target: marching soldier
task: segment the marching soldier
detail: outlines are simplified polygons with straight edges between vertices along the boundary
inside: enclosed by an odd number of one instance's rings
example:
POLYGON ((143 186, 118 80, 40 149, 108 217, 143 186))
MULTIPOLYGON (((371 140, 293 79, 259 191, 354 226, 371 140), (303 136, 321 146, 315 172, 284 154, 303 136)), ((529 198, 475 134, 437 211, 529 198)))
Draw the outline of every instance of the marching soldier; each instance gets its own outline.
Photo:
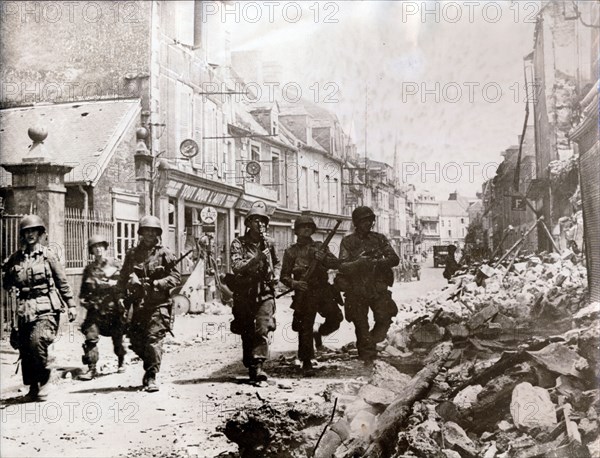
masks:
POLYGON ((376 343, 384 341, 392 319, 399 312, 388 288, 393 285, 393 267, 399 264, 399 258, 385 236, 371 230, 375 220, 375 215, 370 207, 360 206, 351 213, 355 231, 342 239, 340 250, 340 268, 341 278, 336 282, 345 293, 345 303, 346 319, 354 323, 359 356, 367 365, 371 365, 376 356, 376 343), (373 311, 375 322, 373 329, 369 330, 368 316, 369 308, 373 311))
POLYGON ((15 289, 17 294, 18 336, 11 336, 11 342, 19 349, 22 366, 23 383, 30 386, 27 397, 33 400, 46 400, 49 394, 51 370, 47 367, 48 347, 55 339, 61 313, 67 309, 69 320, 73 322, 78 314, 72 291, 62 267, 54 253, 40 243, 40 238, 46 231, 44 223, 38 215, 29 215, 22 218, 19 225, 21 248, 11 255, 3 267, 4 275, 4 286, 7 290, 15 289))
POLYGON ((233 311, 234 319, 231 324, 231 332, 242 336, 243 360, 244 366, 248 368, 250 380, 254 382, 266 381, 268 377, 262 366, 267 357, 269 349, 268 345, 269 333, 275 330, 275 306, 274 287, 277 282, 275 270, 279 263, 273 244, 273 240, 266 236, 266 232, 270 219, 264 210, 259 208, 251 208, 245 219, 246 230, 245 234, 233 240, 231 247, 231 259, 232 269, 235 276, 233 283, 234 300, 233 311))
POLYGON ((139 244, 127 252, 120 275, 118 287, 121 292, 125 292, 126 307, 133 306, 133 311, 128 333, 133 351, 142 359, 145 372, 142 383, 146 391, 154 392, 159 390, 156 378, 160 368, 162 356, 162 342, 167 332, 171 332, 171 322, 172 314, 170 298, 170 290, 180 284, 181 277, 176 265, 175 256, 159 242, 162 232, 159 219, 154 216, 145 216, 140 219, 138 231, 140 238, 139 244))
POLYGON ((97 346, 100 335, 112 337, 114 351, 118 358, 118 373, 124 372, 124 358, 126 351, 123 345, 123 337, 125 326, 124 308, 118 297, 116 287, 120 269, 120 264, 116 261, 106 257, 109 244, 103 236, 95 235, 88 240, 88 250, 94 257, 94 261, 87 265, 83 273, 80 295, 80 302, 87 310, 87 314, 81 329, 86 338, 83 347, 84 353, 82 357, 82 362, 88 365, 88 372, 79 377, 83 380, 90 380, 97 376, 96 364, 99 358, 99 354, 97 346))
POLYGON ((302 363, 304 375, 309 376, 314 374, 312 362, 314 355, 313 337, 317 348, 322 347, 322 337, 339 329, 343 316, 331 286, 328 282, 328 269, 338 268, 338 260, 327 247, 323 247, 321 242, 315 242, 311 236, 316 230, 316 225, 313 219, 307 216, 301 216, 295 221, 294 231, 297 236, 297 242, 285 250, 281 273, 281 282, 295 291, 292 307, 294 311, 292 326, 292 330, 299 333, 298 357, 302 363), (326 320, 313 335, 313 327, 317 312, 323 316, 326 320), (306 274, 315 259, 319 262, 310 279, 305 279, 306 274))

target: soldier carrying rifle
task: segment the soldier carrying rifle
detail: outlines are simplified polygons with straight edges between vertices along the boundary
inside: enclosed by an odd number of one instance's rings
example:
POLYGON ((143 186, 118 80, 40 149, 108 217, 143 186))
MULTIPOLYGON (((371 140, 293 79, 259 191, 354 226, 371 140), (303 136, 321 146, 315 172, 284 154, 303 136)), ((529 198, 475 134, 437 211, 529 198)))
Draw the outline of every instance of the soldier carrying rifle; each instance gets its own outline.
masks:
POLYGON ((133 311, 128 333, 133 351, 142 359, 145 372, 142 383, 146 391, 154 392, 159 390, 156 378, 160 368, 162 356, 162 342, 167 332, 171 332, 171 320, 172 314, 170 296, 170 290, 180 284, 181 277, 177 267, 177 260, 173 254, 159 242, 162 231, 159 219, 154 216, 145 216, 140 219, 138 233, 140 237, 139 244, 127 252, 119 280, 119 289, 126 297, 126 306, 133 306, 133 311))
POLYGON ((263 209, 255 207, 249 210, 245 220, 246 230, 245 234, 234 239, 231 245, 231 262, 234 278, 227 283, 233 292, 233 313, 234 319, 231 323, 231 333, 241 335, 243 351, 243 365, 248 368, 250 381, 255 382, 264 382, 269 378, 262 366, 268 356, 269 346, 269 332, 275 331, 275 300, 274 287, 277 282, 277 276, 275 270, 279 263, 272 241, 266 234, 270 218, 263 209))
POLYGON ((94 256, 94 260, 84 268, 80 294, 80 302, 87 311, 87 315, 81 327, 82 332, 85 336, 83 347, 84 353, 82 357, 82 362, 88 365, 88 372, 80 376, 80 380, 91 380, 97 376, 97 362, 99 358, 98 344, 100 335, 112 337, 114 351, 118 358, 118 373, 124 372, 124 358, 126 351, 123 345, 123 337, 125 326, 125 313, 123 302, 118 296, 116 287, 120 269, 120 264, 116 260, 106 257, 109 242, 103 236, 95 235, 88 240, 88 251, 94 256))
POLYGON ((355 231, 342 239, 340 250, 340 273, 336 279, 336 284, 340 290, 345 291, 345 315, 347 320, 354 323, 359 357, 367 365, 371 365, 376 356, 376 343, 384 341, 392 319, 399 312, 388 288, 393 285, 394 278, 392 268, 398 265, 400 260, 384 234, 371 231, 376 216, 369 207, 359 206, 351 213, 355 231), (369 308, 373 311, 375 322, 373 329, 369 330, 368 316, 369 308))
POLYGON ((312 217, 306 216, 301 216, 295 221, 294 231, 297 236, 297 242, 285 250, 281 273, 281 281, 295 292, 292 307, 294 311, 292 325, 292 330, 299 333, 298 357, 302 363, 302 368, 305 376, 310 376, 314 374, 312 360, 314 356, 313 337, 318 350, 322 345, 322 336, 330 334, 338 329, 343 318, 337 299, 338 295, 329 283, 327 269, 334 269, 338 267, 338 259, 330 252, 327 245, 340 223, 331 232, 326 243, 314 241, 311 237, 316 230, 316 225, 312 217), (327 320, 313 334, 313 328, 317 312, 327 320))

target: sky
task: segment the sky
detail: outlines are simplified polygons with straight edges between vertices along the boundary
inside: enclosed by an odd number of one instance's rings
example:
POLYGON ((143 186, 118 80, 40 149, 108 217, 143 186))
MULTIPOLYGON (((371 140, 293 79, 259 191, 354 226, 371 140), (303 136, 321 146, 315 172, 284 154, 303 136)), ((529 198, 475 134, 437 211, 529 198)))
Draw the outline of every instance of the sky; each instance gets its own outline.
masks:
MULTIPOLYGON (((533 50, 534 20, 540 7, 538 1, 472 1, 468 2, 392 1, 242 2, 235 14, 223 18, 231 23, 232 51, 260 50, 263 60, 277 61, 281 64, 283 82, 293 83, 288 88, 300 87, 304 97, 336 113, 345 131, 351 133, 360 153, 395 166, 400 179, 445 200, 450 192, 457 190, 464 196, 475 196, 484 181, 492 177, 503 150, 518 143, 524 117, 525 101, 523 58, 533 50)), ((285 99, 293 100, 297 92, 293 90, 283 93, 285 99)))

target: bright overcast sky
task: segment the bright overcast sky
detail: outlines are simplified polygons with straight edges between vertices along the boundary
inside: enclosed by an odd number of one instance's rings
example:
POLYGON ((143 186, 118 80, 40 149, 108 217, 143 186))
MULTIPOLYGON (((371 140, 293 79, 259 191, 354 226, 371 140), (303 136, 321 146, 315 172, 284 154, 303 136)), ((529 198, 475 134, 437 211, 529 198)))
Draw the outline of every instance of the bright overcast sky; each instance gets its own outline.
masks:
POLYGON ((474 196, 485 179, 493 176, 494 165, 501 161, 500 152, 518 142, 524 115, 523 57, 532 51, 534 22, 539 6, 537 1, 455 2, 385 2, 375 1, 353 2, 250 2, 253 6, 241 4, 237 23, 232 28, 232 50, 260 50, 264 60, 277 60, 282 64, 283 80, 300 83, 304 97, 323 103, 328 96, 334 102, 323 104, 338 115, 346 131, 351 131, 361 153, 365 150, 365 92, 368 92, 367 150, 369 157, 393 164, 395 143, 397 145, 399 170, 420 189, 428 189, 442 199, 457 188, 462 195, 474 196), (301 16, 297 21, 299 3, 302 7, 301 16))

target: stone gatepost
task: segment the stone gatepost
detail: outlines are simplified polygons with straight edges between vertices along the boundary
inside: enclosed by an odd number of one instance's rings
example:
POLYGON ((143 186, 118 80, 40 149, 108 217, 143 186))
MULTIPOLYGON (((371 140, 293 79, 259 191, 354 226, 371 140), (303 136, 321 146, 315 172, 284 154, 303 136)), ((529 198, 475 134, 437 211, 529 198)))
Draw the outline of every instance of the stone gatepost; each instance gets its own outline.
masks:
POLYGON ((12 195, 7 201, 7 212, 15 214, 29 214, 33 212, 42 218, 45 223, 48 237, 48 245, 58 256, 63 264, 65 260, 65 233, 64 229, 65 207, 65 195, 64 176, 72 170, 73 166, 62 164, 54 159, 61 152, 50 152, 43 141, 49 136, 45 128, 33 127, 28 129, 28 134, 33 143, 25 153, 20 163, 1 164, 2 167, 12 174, 12 195))

